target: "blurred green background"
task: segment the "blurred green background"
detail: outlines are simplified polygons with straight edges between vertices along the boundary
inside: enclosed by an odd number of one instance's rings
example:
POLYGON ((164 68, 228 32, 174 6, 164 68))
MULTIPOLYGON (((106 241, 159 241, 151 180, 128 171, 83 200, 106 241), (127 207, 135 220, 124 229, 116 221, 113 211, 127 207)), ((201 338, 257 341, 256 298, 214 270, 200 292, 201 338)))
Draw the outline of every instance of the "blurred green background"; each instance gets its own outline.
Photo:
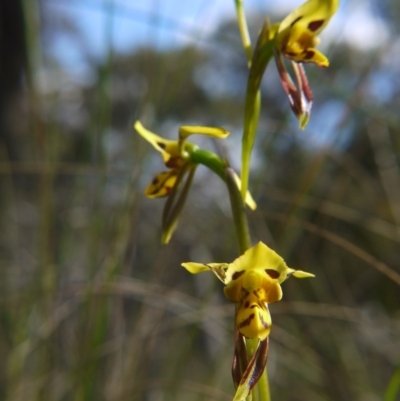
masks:
MULTIPOLYGON (((210 275, 192 276, 179 266, 183 261, 229 262, 238 256, 227 191, 219 179, 200 166, 176 233, 168 246, 160 246, 163 200, 148 200, 141 194, 153 176, 164 168, 158 155, 131 128, 136 119, 161 136, 175 138, 180 124, 221 125, 232 132, 227 141, 198 140, 199 144, 227 157, 238 172, 247 66, 234 16, 233 0, 197 1, 190 5, 177 1, 127 1, 3 0, 0 4, 0 361, 0 400, 91 400, 108 401, 231 400, 234 393, 230 372, 233 349, 233 307, 223 296, 221 284, 210 275)), ((268 368, 273 401, 384 401, 400 400, 400 270, 399 266, 400 208, 399 134, 400 130, 400 3, 395 0, 342 0, 341 10, 323 37, 322 49, 332 61, 329 69, 305 66, 315 98, 310 125, 300 132, 284 95, 273 63, 268 67, 262 86, 263 107, 253 159, 251 190, 259 208, 248 215, 253 242, 261 240, 279 252, 291 267, 314 272, 315 280, 289 280, 283 284, 284 300, 270 307, 273 321, 268 368)), ((276 22, 300 2, 244 2, 250 8, 249 25, 254 39, 267 14, 276 22)))

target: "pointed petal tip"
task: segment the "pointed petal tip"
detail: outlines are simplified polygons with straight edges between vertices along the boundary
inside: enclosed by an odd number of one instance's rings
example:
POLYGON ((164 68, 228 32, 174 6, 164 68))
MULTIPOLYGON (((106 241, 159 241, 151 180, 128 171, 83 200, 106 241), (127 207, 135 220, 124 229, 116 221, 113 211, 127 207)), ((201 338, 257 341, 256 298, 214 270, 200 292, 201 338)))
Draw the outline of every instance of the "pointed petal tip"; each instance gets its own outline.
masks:
MULTIPOLYGON (((244 202, 252 211, 256 210, 257 206, 257 205, 252 196, 251 193, 247 190, 245 194, 244 202)), ((233 171, 233 176, 237 186, 240 192, 242 189, 242 182, 238 175, 233 171)))
POLYGON ((178 221, 176 220, 169 224, 169 226, 163 228, 161 239, 161 244, 163 245, 167 245, 170 241, 177 227, 177 226, 178 221))
POLYGON ((306 110, 304 113, 298 114, 296 117, 298 118, 299 124, 299 128, 304 131, 307 126, 311 116, 310 114, 311 110, 311 106, 310 105, 310 110, 306 110))
POLYGON ((292 274, 294 277, 299 278, 314 278, 315 276, 314 274, 307 272, 299 270, 295 270, 292 274))
POLYGON ((192 274, 196 274, 210 270, 209 266, 206 265, 201 263, 190 262, 186 262, 181 264, 181 266, 185 268, 187 270, 192 274))
POLYGON ((225 129, 221 127, 198 126, 181 126, 179 129, 179 135, 182 141, 188 137, 195 134, 200 135, 208 136, 220 139, 224 139, 230 135, 230 132, 225 129))

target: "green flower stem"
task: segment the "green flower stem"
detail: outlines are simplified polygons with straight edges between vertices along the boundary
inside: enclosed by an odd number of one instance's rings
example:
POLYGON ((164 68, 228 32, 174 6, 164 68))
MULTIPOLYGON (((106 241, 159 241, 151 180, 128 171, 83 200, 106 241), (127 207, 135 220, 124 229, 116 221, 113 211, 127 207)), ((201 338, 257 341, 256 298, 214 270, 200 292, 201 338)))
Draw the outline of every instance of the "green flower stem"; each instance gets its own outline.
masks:
POLYGON ((261 96, 259 90, 251 91, 248 88, 245 105, 244 126, 242 140, 242 166, 241 173, 242 187, 241 189, 243 200, 247 192, 250 167, 251 153, 253 147, 258 125, 261 103, 261 96))
MULTIPOLYGON (((232 211, 239 248, 240 255, 251 247, 247 218, 244 203, 241 194, 235 180, 233 170, 228 166, 227 162, 223 160, 212 152, 197 148, 192 148, 189 153, 190 161, 195 164, 202 164, 209 168, 221 178, 227 185, 229 193, 232 211)), ((266 368, 263 374, 254 388, 253 388, 251 401, 270 401, 270 397, 267 373, 266 368)), ((252 356, 256 350, 258 345, 258 339, 246 339, 246 346, 249 356, 252 356)))
POLYGON ((189 192, 197 165, 192 165, 189 162, 180 172, 177 178, 177 181, 165 205, 163 214, 162 223, 162 238, 161 240, 162 244, 168 244, 177 226, 179 216, 182 210, 189 192), (176 196, 181 182, 185 176, 188 171, 189 173, 187 179, 177 201, 174 202, 176 196))
POLYGON ((257 384, 258 389, 259 393, 259 401, 270 401, 271 397, 270 396, 270 392, 267 368, 265 368, 264 371, 257 384))
POLYGON ((251 247, 247 220, 245 212, 245 206, 240 194, 235 178, 233 170, 228 165, 227 161, 223 160, 212 152, 198 148, 192 150, 190 154, 190 159, 192 163, 201 164, 205 165, 218 175, 227 185, 230 197, 232 211, 237 237, 240 254, 242 254, 251 247))
POLYGON ((242 166, 241 175, 242 185, 241 192, 244 200, 248 187, 248 180, 250 168, 251 153, 254 143, 259 120, 261 104, 260 86, 263 75, 269 62, 274 55, 275 39, 270 39, 269 24, 267 19, 259 35, 250 68, 247 85, 245 105, 244 124, 242 140, 242 166))
POLYGON ((250 37, 249 33, 242 0, 235 0, 235 4, 236 8, 238 23, 243 46, 245 50, 248 61, 249 66, 250 65, 252 58, 252 51, 250 37))
MULTIPOLYGON (((246 97, 246 101, 244 123, 244 129, 242 143, 242 149, 251 149, 253 145, 249 142, 249 138, 254 137, 257 127, 258 119, 253 111, 256 107, 255 101, 253 99, 252 100, 248 89, 246 97), (255 120, 255 126, 250 122, 255 120)), ((251 68, 251 65, 253 56, 250 37, 243 5, 243 0, 235 0, 235 4, 239 29, 243 46, 245 50, 249 68, 251 68)), ((242 150, 242 172, 241 176, 242 182, 242 196, 244 200, 247 191, 250 159, 242 150)), ((260 100, 260 96, 258 93, 258 114, 259 116, 260 100)))
POLYGON ((251 246, 248 226, 247 219, 245 211, 245 206, 240 193, 236 184, 233 171, 231 168, 226 168, 226 181, 229 192, 230 199, 233 217, 235 225, 240 254, 243 254, 251 246))
POLYGON ((210 169, 220 177, 224 181, 226 181, 226 171, 227 163, 215 154, 212 152, 202 149, 196 148, 192 148, 194 149, 190 149, 189 157, 191 162, 195 164, 200 164, 204 165, 210 169))

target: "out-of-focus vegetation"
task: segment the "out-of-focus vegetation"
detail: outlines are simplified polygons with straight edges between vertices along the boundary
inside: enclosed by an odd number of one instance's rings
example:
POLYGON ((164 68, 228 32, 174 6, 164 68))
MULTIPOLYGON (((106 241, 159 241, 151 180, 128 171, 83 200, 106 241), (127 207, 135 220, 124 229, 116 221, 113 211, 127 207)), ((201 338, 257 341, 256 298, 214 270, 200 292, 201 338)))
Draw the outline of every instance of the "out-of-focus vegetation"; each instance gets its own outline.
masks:
MULTIPOLYGON (((85 50, 74 22, 46 7, 47 1, 4 0, 0 4, 0 222, 0 288, 0 399, 11 400, 230 400, 233 393, 231 378, 233 308, 222 295, 220 283, 208 275, 192 277, 179 265, 186 260, 231 262, 237 255, 226 189, 211 174, 200 167, 171 245, 159 245, 163 200, 147 200, 141 193, 160 165, 159 157, 132 130, 133 121, 139 117, 147 127, 166 137, 174 137, 180 124, 220 125, 232 131, 231 137, 219 144, 205 143, 228 158, 237 169, 247 68, 235 21, 227 21, 215 34, 194 45, 168 50, 141 48, 122 55, 112 51, 101 61, 86 56, 91 71, 86 80, 78 80, 48 51, 53 36, 68 35, 71 45, 85 50)), ((270 307, 273 321, 268 367, 273 400, 306 401, 389 401, 398 399, 400 351, 400 173, 399 169, 400 97, 400 6, 396 0, 372 2, 391 37, 380 46, 360 50, 339 40, 332 42, 328 52, 331 64, 328 70, 306 67, 315 100, 309 128, 299 132, 272 64, 268 68, 263 85, 263 105, 250 186, 259 208, 248 216, 254 241, 262 240, 278 251, 290 266, 316 273, 314 280, 285 282, 283 301, 270 307)), ((262 20, 252 17, 251 30, 256 34, 262 20)))

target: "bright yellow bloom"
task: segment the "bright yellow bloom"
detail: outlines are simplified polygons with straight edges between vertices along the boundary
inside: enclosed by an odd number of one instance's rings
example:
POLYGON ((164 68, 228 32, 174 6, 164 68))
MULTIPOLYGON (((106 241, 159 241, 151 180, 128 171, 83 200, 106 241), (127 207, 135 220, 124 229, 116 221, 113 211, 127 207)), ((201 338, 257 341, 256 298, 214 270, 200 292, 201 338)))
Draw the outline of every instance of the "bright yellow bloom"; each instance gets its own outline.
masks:
POLYGON ((248 338, 258 338, 264 341, 271 329, 271 319, 267 304, 279 301, 282 297, 282 290, 280 284, 291 275, 298 278, 314 277, 313 274, 289 268, 281 257, 264 243, 260 242, 230 264, 220 263, 203 264, 188 262, 181 265, 194 274, 210 270, 225 284, 224 293, 230 301, 237 303, 236 326, 241 334, 248 338))
POLYGON ((289 14, 281 23, 273 24, 269 29, 269 39, 275 38, 276 45, 275 58, 283 87, 288 97, 291 108, 299 120, 300 126, 303 130, 306 126, 310 117, 313 98, 302 63, 313 63, 321 67, 329 67, 329 59, 315 48, 319 42, 318 36, 328 23, 337 10, 339 5, 339 0, 309 0, 289 14), (286 69, 282 56, 286 57, 292 61, 292 65, 295 75, 295 84, 286 69))
POLYGON ((222 128, 216 127, 188 126, 182 126, 179 130, 179 140, 167 140, 155 134, 144 128, 140 121, 137 121, 134 126, 137 132, 152 145, 156 150, 160 152, 164 163, 169 169, 156 175, 145 191, 145 195, 150 198, 157 198, 166 196, 170 194, 176 183, 179 174, 185 167, 189 167, 190 162, 188 150, 189 151, 197 146, 193 144, 186 142, 186 138, 194 134, 199 134, 216 138, 225 139, 230 133, 222 128))
MULTIPOLYGON (((169 169, 157 174, 145 190, 145 195, 150 198, 158 198, 168 196, 163 213, 162 226, 162 244, 168 243, 177 226, 179 215, 184 205, 198 164, 204 164, 226 181, 227 177, 227 163, 212 152, 201 149, 193 143, 187 141, 188 137, 194 134, 209 136, 220 139, 226 138, 230 133, 224 129, 219 127, 191 126, 181 126, 179 129, 179 139, 174 141, 165 139, 145 129, 138 120, 134 125, 135 130, 154 147, 161 155, 165 165, 169 169)), ((256 204, 251 196, 249 192, 246 193, 246 203, 252 210, 256 209, 256 204)), ((235 182, 239 189, 241 188, 241 182, 238 176, 234 174, 235 182)))
MULTIPOLYGON (((224 139, 229 135, 228 131, 220 127, 192 126, 181 126, 179 129, 179 140, 168 140, 161 137, 144 128, 140 121, 136 121, 134 127, 138 133, 152 145, 156 150, 160 152, 165 165, 170 169, 160 173, 159 172, 145 190, 145 195, 150 198, 158 198, 166 196, 170 194, 175 185, 179 183, 180 174, 198 165, 189 157, 199 149, 196 144, 185 141, 190 136, 196 134, 213 137, 219 139, 224 139)), ((246 203, 252 210, 256 210, 256 204, 248 191, 246 197, 246 203)), ((235 181, 239 189, 241 188, 241 182, 238 176, 234 174, 235 181)))
POLYGON ((339 5, 339 0, 309 0, 296 9, 283 20, 278 26, 276 36, 278 51, 286 57, 297 62, 314 63, 321 67, 327 67, 329 63, 328 59, 322 53, 315 49, 319 42, 318 36, 327 25, 337 10, 339 5))
POLYGON ((299 278, 313 277, 313 274, 289 268, 279 255, 263 243, 259 242, 230 264, 224 263, 215 263, 205 264, 188 262, 181 265, 194 274, 210 270, 225 284, 224 293, 229 300, 236 303, 235 332, 235 349, 232 367, 232 375, 236 390, 234 401, 239 401, 246 399, 264 371, 266 365, 268 353, 268 337, 272 324, 268 304, 279 301, 282 297, 281 283, 292 275, 299 278), (245 347, 244 337, 258 340, 258 347, 249 361, 247 358, 247 352, 245 347))

